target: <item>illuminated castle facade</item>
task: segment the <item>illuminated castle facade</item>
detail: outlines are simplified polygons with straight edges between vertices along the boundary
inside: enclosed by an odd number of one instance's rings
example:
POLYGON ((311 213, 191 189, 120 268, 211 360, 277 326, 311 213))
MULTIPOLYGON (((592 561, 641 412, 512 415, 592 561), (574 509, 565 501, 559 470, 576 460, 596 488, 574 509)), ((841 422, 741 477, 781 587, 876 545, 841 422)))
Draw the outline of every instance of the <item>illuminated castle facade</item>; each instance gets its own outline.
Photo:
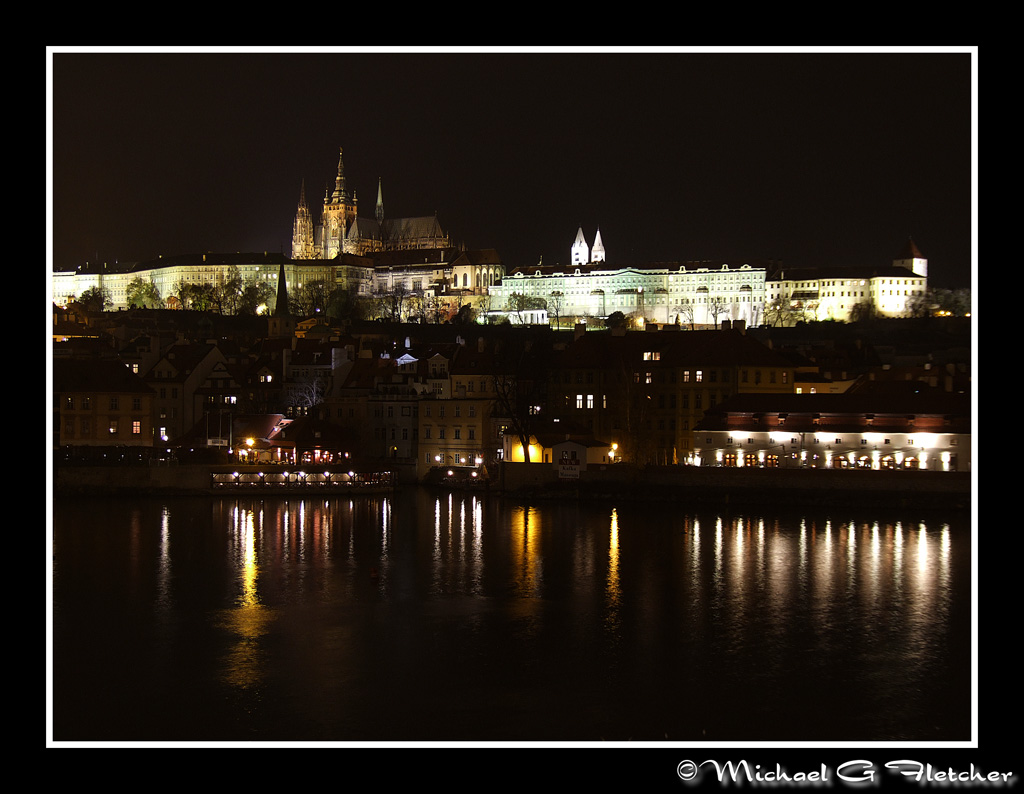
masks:
POLYGON ((359 217, 356 193, 348 190, 344 175, 343 152, 339 150, 339 161, 333 192, 325 194, 319 223, 315 223, 305 197, 305 187, 303 183, 293 228, 292 259, 333 259, 342 254, 366 255, 374 252, 385 251, 446 248, 450 246, 449 238, 442 230, 436 216, 389 219, 385 217, 381 184, 379 181, 374 218, 359 217))

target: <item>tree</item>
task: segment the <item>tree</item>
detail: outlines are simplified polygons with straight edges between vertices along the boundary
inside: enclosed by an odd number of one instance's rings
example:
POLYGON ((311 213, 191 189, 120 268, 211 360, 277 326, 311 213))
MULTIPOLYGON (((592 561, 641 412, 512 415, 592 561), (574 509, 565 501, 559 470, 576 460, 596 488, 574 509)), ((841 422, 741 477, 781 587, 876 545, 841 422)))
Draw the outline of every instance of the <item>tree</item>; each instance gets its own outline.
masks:
POLYGON ((151 281, 145 280, 137 275, 126 287, 126 298, 129 305, 144 308, 161 308, 163 303, 156 285, 151 281))
POLYGON ((709 296, 708 303, 708 312, 712 317, 715 328, 717 328, 719 323, 719 317, 728 313, 728 302, 724 297, 717 295, 709 296))
POLYGON ((368 309, 367 301, 354 290, 337 288, 331 292, 328 300, 327 313, 329 317, 344 321, 351 321, 367 319, 368 309))
POLYGON ((311 409, 323 403, 327 395, 329 384, 328 378, 319 374, 314 374, 305 379, 296 381, 288 386, 288 404, 294 409, 296 414, 308 415, 311 409))
POLYGON ((554 317, 554 324, 556 329, 560 327, 560 322, 565 300, 564 293, 556 290, 551 293, 547 303, 547 307, 554 317))
POLYGON ((108 289, 101 286, 97 286, 86 289, 78 298, 76 301, 88 311, 104 311, 113 306, 112 298, 108 289))
POLYGON ((410 295, 406 287, 399 283, 387 290, 379 290, 374 292, 374 298, 379 317, 385 320, 393 322, 401 322, 405 316, 410 295))
POLYGON ((608 328, 621 328, 626 326, 628 321, 625 315, 620 311, 613 312, 606 318, 605 323, 608 328))
POLYGON ((928 290, 913 296, 908 299, 906 306, 911 317, 943 316, 967 316, 971 310, 971 295, 969 289, 957 289, 929 288, 928 290))
POLYGON ((326 313, 334 286, 322 278, 316 278, 303 282, 301 286, 289 292, 290 310, 296 315, 309 317, 319 313, 326 313))
POLYGON ((472 324, 476 322, 476 312, 471 304, 464 304, 459 307, 457 314, 452 318, 451 322, 454 324, 462 324, 460 325, 472 324))
POLYGON ((253 316, 265 311, 268 304, 275 296, 274 288, 267 282, 253 276, 243 281, 237 305, 237 314, 253 316))
POLYGON ((221 276, 214 290, 214 305, 221 314, 237 314, 239 310, 244 283, 240 270, 237 265, 231 265, 221 276))
POLYGON ((542 298, 535 296, 526 295, 521 293, 512 293, 509 298, 507 310, 516 314, 521 325, 525 325, 526 313, 532 310, 547 309, 547 302, 542 298))
POLYGON ((873 319, 876 315, 874 304, 870 299, 858 302, 850 308, 849 318, 851 322, 867 321, 873 319))
POLYGON ((530 441, 532 434, 533 419, 544 400, 542 391, 547 375, 547 358, 543 351, 521 335, 521 329, 510 329, 502 341, 495 358, 496 369, 493 382, 496 401, 494 417, 505 421, 521 443, 525 462, 530 463, 530 441))
POLYGON ((789 299, 777 298, 770 303, 765 305, 764 314, 764 319, 765 323, 771 326, 783 326, 791 324, 793 317, 793 313, 789 299))
POLYGON ((674 307, 677 325, 688 324, 693 331, 694 327, 694 305, 689 299, 683 298, 680 303, 674 307))

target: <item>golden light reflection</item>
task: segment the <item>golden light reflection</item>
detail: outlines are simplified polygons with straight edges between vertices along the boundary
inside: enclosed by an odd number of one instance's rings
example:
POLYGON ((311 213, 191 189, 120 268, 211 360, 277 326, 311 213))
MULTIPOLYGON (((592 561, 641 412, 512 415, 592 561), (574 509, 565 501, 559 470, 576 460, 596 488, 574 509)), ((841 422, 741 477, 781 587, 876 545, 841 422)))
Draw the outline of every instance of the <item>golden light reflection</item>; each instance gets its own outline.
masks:
POLYGON ((229 683, 240 688, 249 688, 262 681, 265 653, 260 646, 260 640, 268 631, 269 624, 275 619, 275 614, 260 603, 257 586, 258 580, 257 536, 253 510, 236 508, 234 514, 235 521, 233 528, 240 587, 239 594, 235 608, 222 612, 220 626, 235 635, 235 641, 226 655, 223 664, 223 677, 229 683))
POLYGON ((511 522, 511 553, 514 565, 516 590, 518 594, 533 597, 540 595, 543 573, 542 558, 540 552, 540 542, 542 533, 541 514, 536 508, 521 506, 514 509, 511 522))

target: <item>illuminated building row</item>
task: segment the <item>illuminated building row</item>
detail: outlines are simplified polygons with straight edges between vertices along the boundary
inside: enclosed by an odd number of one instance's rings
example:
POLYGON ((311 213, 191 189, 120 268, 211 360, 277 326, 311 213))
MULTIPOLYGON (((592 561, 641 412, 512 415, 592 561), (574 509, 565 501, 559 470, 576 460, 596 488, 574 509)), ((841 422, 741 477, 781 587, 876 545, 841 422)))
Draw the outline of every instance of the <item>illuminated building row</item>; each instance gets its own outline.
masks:
POLYGON ((744 467, 893 469, 898 470, 969 471, 971 466, 970 401, 966 394, 938 392, 891 394, 867 389, 840 394, 774 395, 739 395, 707 411, 694 430, 694 456, 689 462, 698 465, 744 467))

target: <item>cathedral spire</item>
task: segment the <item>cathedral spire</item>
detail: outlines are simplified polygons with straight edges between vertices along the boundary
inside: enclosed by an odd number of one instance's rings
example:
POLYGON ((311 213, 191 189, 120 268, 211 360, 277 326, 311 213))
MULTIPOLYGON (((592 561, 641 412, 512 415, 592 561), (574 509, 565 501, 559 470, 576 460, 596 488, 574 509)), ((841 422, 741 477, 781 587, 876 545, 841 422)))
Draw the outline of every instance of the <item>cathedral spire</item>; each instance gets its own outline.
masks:
POLYGON ((379 176, 378 183, 378 190, 376 206, 376 218, 379 224, 382 224, 384 215, 382 192, 382 181, 379 176))
POLYGON ((314 230, 312 220, 307 206, 303 180, 301 184, 299 202, 293 228, 292 259, 308 259, 317 258, 314 241, 314 230))
POLYGON ((339 146, 339 160, 334 193, 332 198, 336 202, 343 200, 346 196, 343 158, 343 150, 339 146))

